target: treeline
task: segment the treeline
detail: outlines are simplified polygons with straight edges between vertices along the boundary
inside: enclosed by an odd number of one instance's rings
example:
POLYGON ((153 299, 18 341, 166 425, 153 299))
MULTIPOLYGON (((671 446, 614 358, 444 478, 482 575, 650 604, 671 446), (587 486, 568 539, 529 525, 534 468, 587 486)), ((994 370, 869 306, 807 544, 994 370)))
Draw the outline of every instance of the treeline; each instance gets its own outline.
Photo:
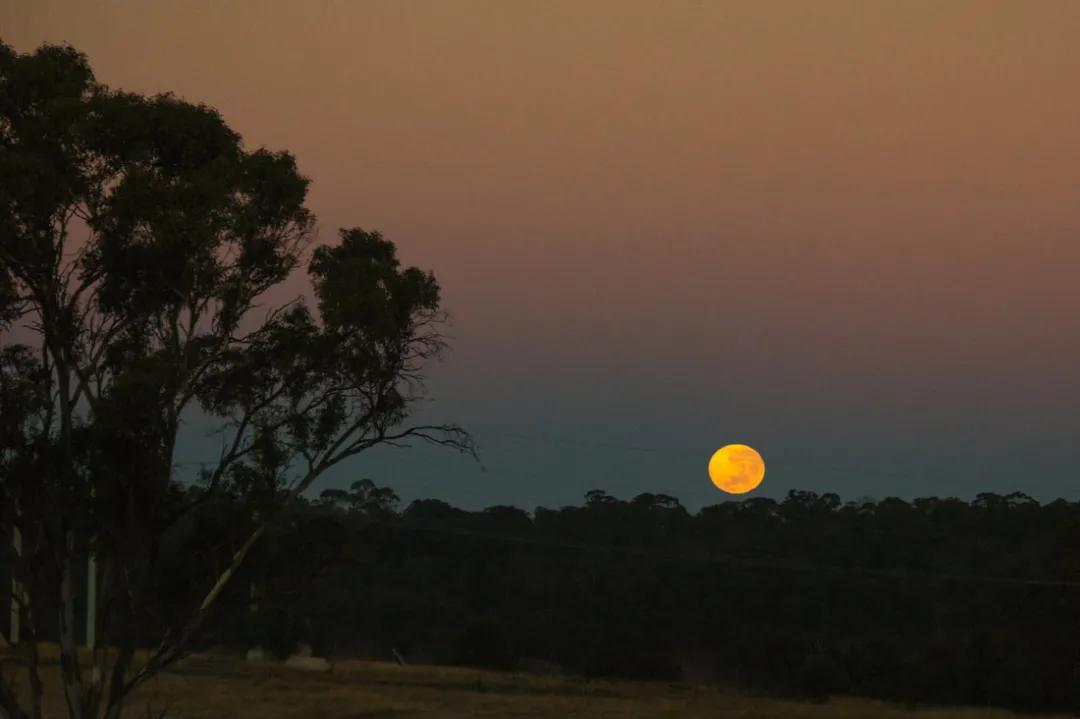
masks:
MULTIPOLYGON (((1059 500, 1043 506, 1023 494, 980 494, 973 502, 933 498, 842 503, 838 495, 793 491, 782 501, 754 498, 709 506, 692 515, 671 496, 644 493, 627 502, 594 490, 580 507, 526 511, 502 505, 471 513, 437 500, 417 500, 399 513, 395 493, 364 480, 346 491, 326 491, 318 501, 295 501, 282 511, 208 627, 207 644, 241 649, 257 645, 283 655, 303 641, 323 655, 391 658, 395 651, 410 661, 465 664, 503 669, 551 669, 589 677, 714 681, 784 696, 814 697, 850 693, 906 702, 993 705, 1040 711, 1080 709, 1080 503, 1059 500)), ((158 590, 160 622, 183 615, 197 588, 228 559, 231 544, 248 530, 244 503, 220 496, 197 512, 173 538, 170 570, 158 590)))

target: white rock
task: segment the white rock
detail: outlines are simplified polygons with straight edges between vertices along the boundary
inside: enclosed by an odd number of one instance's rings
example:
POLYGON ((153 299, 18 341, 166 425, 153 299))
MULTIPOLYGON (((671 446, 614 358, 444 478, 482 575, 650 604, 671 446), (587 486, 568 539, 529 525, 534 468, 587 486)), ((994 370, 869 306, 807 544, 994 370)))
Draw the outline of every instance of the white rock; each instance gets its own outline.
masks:
POLYGON ((303 656, 294 654, 286 659, 285 665, 291 668, 308 671, 316 671, 325 672, 331 670, 331 665, 329 661, 321 657, 303 656))

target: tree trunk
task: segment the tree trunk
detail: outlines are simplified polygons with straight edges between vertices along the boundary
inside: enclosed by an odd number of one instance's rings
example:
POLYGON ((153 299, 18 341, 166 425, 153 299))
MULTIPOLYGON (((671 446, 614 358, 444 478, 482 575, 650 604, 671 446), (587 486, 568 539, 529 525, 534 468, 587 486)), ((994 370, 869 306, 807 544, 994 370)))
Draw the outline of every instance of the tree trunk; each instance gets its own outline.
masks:
POLYGON ((72 370, 71 339, 61 333, 63 313, 58 299, 63 293, 53 286, 46 295, 54 302, 42 306, 42 317, 45 328, 45 342, 53 359, 58 391, 58 405, 60 424, 59 442, 63 457, 60 469, 60 509, 59 526, 60 602, 58 619, 61 675, 69 719, 84 719, 84 697, 75 636, 75 598, 73 557, 75 546, 75 535, 68 523, 72 498, 68 493, 74 494, 76 481, 73 442, 73 428, 74 402, 71 393, 71 374, 72 370))
POLYGON ((31 711, 33 719, 41 719, 45 716, 44 707, 44 690, 39 671, 39 657, 35 640, 29 650, 31 655, 28 668, 28 674, 31 693, 31 711))
POLYGON ((25 650, 27 675, 30 693, 29 704, 29 716, 0 676, 0 717, 30 717, 41 719, 44 715, 44 691, 39 669, 40 661, 38 650, 38 640, 30 598, 33 594, 34 581, 41 569, 37 564, 38 559, 37 544, 32 533, 27 536, 28 543, 24 546, 21 530, 13 524, 12 529, 13 538, 12 587, 11 601, 12 605, 11 622, 12 649, 17 652, 21 649, 25 650), (14 642, 22 642, 20 646, 14 642))
POLYGON ((175 640, 171 641, 165 639, 147 661, 114 697, 110 696, 110 712, 114 704, 119 706, 125 697, 140 685, 180 657, 187 646, 198 632, 206 616, 233 576, 243 563, 247 555, 266 531, 269 525, 265 520, 255 530, 233 556, 231 563, 221 574, 196 611, 175 640))
POLYGON ((17 646, 20 640, 20 615, 23 598, 23 593, 19 577, 22 554, 22 537, 18 526, 12 525, 12 550, 13 554, 11 584, 12 582, 11 608, 8 640, 12 647, 17 646))
MULTIPOLYGON (((102 625, 100 633, 95 634, 93 643, 88 640, 88 650, 90 654, 91 670, 91 677, 86 699, 87 713, 90 717, 96 717, 105 697, 105 678, 108 673, 109 647, 114 645, 114 637, 109 631, 108 625, 102 625)), ((112 572, 113 560, 108 556, 102 558, 100 566, 92 566, 97 578, 92 586, 88 581, 88 594, 92 588, 93 594, 98 600, 96 610, 91 616, 88 611, 88 618, 93 615, 93 622, 97 623, 98 617, 107 612, 110 605, 113 582, 112 572)), ((124 664, 121 671, 126 671, 128 664, 124 664)), ((116 667, 120 661, 119 656, 113 666, 116 667)))
POLYGON ((74 544, 74 535, 70 530, 66 534, 67 538, 63 552, 60 595, 61 604, 59 611, 60 666, 65 699, 68 709, 70 719, 84 719, 82 685, 75 634, 75 612, 74 569, 72 559, 74 544))
POLYGON ((28 677, 30 686, 32 715, 34 719, 44 719, 44 689, 39 670, 40 664, 40 659, 38 651, 38 639, 32 613, 28 594, 24 591, 21 604, 23 621, 27 631, 28 647, 28 677))
POLYGON ((105 719, 117 719, 121 717, 125 701, 131 690, 125 687, 126 675, 135 651, 130 646, 121 650, 113 666, 108 699, 104 715, 105 719))

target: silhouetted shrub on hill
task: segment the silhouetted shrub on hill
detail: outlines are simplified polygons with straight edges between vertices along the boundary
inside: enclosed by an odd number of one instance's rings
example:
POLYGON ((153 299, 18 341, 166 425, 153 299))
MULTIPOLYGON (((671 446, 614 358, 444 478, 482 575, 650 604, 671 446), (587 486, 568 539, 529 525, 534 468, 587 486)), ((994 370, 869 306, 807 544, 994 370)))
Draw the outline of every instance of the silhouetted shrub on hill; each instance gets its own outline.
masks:
POLYGON ((514 654, 511 649, 509 634, 501 619, 494 615, 483 615, 470 618, 460 635, 455 639, 455 657, 456 663, 475 667, 504 670, 514 669, 516 663, 514 654))

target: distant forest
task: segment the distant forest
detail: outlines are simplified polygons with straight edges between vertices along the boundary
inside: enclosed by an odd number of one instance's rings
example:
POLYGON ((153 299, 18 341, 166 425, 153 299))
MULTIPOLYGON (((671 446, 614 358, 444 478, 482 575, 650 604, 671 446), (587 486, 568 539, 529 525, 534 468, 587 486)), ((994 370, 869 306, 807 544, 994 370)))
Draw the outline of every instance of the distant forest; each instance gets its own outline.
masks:
MULTIPOLYGON (((980 494, 973 502, 933 498, 842 503, 838 495, 793 491, 782 501, 756 497, 709 506, 692 515, 671 496, 645 493, 625 502, 598 490, 587 493, 583 506, 527 511, 503 505, 471 513, 432 499, 414 501, 401 512, 394 492, 362 479, 348 491, 328 490, 317 500, 296 499, 283 508, 208 625, 203 646, 243 650, 255 646, 283 655, 305 642, 323 656, 392 659, 395 652, 409 662, 446 663, 602 677, 720 682, 759 692, 809 698, 849 693, 919 704, 954 703, 1055 711, 1080 709, 1080 503, 1061 500, 1042 505, 1022 494, 980 494)), ((221 491, 168 537, 150 635, 181 617, 251 527, 248 504, 221 491)))

